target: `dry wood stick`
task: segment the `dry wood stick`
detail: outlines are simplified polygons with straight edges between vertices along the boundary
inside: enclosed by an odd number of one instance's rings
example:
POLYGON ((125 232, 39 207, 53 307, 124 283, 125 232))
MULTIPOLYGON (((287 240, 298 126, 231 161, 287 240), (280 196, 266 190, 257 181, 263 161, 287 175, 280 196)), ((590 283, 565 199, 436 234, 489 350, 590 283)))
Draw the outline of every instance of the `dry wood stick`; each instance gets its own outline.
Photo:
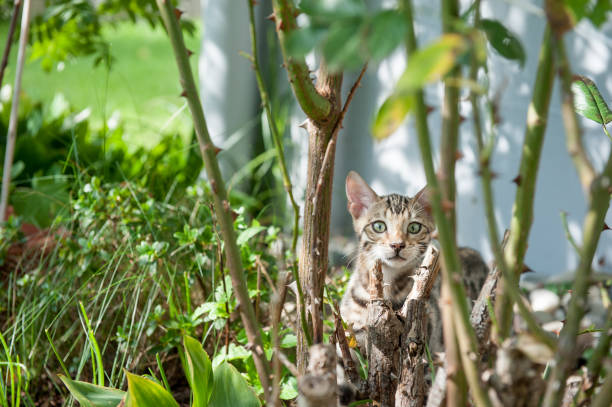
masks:
POLYGON ((369 286, 370 300, 367 306, 368 312, 367 326, 368 382, 370 398, 378 402, 381 407, 390 407, 395 405, 395 395, 398 379, 399 353, 400 337, 404 328, 392 308, 390 302, 384 299, 383 288, 382 263, 377 261, 375 267, 370 273, 369 286))
POLYGON ((272 361, 272 390, 267 404, 274 407, 280 406, 280 397, 281 362, 279 358, 280 351, 280 343, 279 332, 280 320, 287 293, 287 286, 289 279, 289 272, 279 272, 277 280, 277 286, 275 291, 272 295, 270 316, 271 322, 271 337, 274 350, 272 361))
POLYGON ((302 376, 298 379, 298 388, 299 392, 298 401, 298 407, 337 407, 336 360, 336 354, 335 349, 332 345, 317 344, 310 347, 309 353, 310 353, 307 373, 302 376))
POLYGON ((425 380, 425 364, 423 360, 423 355, 427 340, 427 302, 437 277, 440 266, 438 259, 439 252, 434 245, 430 245, 421 264, 413 278, 414 284, 400 312, 400 316, 404 319, 404 332, 401 338, 401 344, 400 377, 395 396, 395 407, 419 407, 424 405, 427 392, 425 380))

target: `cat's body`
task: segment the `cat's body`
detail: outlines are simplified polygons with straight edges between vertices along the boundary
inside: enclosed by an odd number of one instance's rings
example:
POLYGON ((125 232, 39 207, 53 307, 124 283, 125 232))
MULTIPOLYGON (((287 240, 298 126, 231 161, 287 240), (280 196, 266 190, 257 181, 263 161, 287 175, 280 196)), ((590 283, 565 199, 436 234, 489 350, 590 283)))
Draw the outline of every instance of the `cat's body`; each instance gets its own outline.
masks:
MULTIPOLYGON (((365 351, 367 313, 369 273, 377 260, 382 260, 382 265, 385 299, 390 301, 394 309, 400 309, 413 285, 412 275, 420 264, 431 240, 431 235, 435 228, 426 190, 422 190, 412 198, 396 194, 379 197, 357 173, 351 171, 347 177, 346 186, 349 211, 353 218, 354 228, 359 240, 358 256, 353 268, 353 272, 341 303, 340 311, 343 318, 355 334, 360 350, 365 351)), ((463 279, 468 295, 472 300, 476 298, 489 270, 477 252, 467 248, 460 248, 459 253, 463 268, 463 279)), ((441 351, 442 341, 441 317, 437 305, 440 289, 434 289, 429 304, 429 319, 430 351, 441 351)))

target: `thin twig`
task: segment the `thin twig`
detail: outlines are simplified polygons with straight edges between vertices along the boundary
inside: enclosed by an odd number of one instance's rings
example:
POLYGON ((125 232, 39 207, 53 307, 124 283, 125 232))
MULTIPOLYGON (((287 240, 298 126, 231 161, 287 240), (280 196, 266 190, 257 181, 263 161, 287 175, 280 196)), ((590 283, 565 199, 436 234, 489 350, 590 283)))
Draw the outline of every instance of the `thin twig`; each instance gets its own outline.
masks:
POLYGON ((14 81, 13 95, 7 136, 4 165, 3 170, 2 185, 0 199, 0 222, 5 222, 11 179, 11 173, 17 133, 18 119, 18 111, 22 80, 23 70, 25 64, 26 50, 28 37, 30 18, 30 0, 25 0, 23 9, 17 61, 16 73, 14 81))
POLYGON ((273 374, 272 381, 272 390, 267 404, 271 406, 280 406, 280 398, 281 362, 279 358, 280 351, 280 346, 279 329, 281 316, 286 297, 289 273, 285 272, 280 272, 278 276, 276 289, 272 296, 270 317, 271 321, 271 336, 274 352, 272 358, 272 370, 273 374))
POLYGON ((0 64, 0 87, 1 89, 5 71, 12 46, 13 38, 16 25, 19 14, 21 4, 21 0, 15 0, 9 28, 7 35, 6 45, 3 54, 2 61, 0 64))

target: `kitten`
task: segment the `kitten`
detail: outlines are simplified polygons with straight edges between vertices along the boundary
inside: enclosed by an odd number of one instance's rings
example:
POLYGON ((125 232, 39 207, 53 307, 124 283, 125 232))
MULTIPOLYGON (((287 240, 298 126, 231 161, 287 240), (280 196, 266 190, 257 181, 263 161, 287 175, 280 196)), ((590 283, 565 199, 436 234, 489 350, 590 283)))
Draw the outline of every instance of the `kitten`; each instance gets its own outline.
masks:
MULTIPOLYGON (((346 180, 346 192, 348 200, 348 209, 353 219, 354 228, 359 240, 358 257, 340 307, 341 316, 354 332, 360 349, 365 350, 367 313, 369 273, 377 260, 381 260, 382 266, 385 299, 390 301, 394 310, 400 309, 413 285, 412 275, 420 264, 430 242, 435 226, 425 187, 412 198, 396 194, 378 196, 356 172, 350 171, 346 180)), ((463 269, 463 278, 468 295, 473 301, 477 297, 489 270, 477 252, 468 248, 460 248, 459 253, 463 269)), ((442 351, 442 336, 441 319, 437 304, 439 293, 439 283, 432 293, 429 305, 429 344, 431 352, 442 351)))

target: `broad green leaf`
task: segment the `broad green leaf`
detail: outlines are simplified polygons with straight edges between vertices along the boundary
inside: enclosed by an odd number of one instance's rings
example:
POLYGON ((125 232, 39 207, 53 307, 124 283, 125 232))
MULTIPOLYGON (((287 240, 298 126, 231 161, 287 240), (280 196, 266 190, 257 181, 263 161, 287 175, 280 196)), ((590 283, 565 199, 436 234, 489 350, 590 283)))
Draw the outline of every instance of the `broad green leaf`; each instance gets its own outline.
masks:
POLYGON ((244 348, 243 346, 230 343, 226 354, 226 349, 225 347, 213 358, 212 365, 214 369, 221 365, 223 362, 235 360, 242 360, 250 358, 252 356, 250 351, 244 348))
POLYGON ((192 407, 207 407, 213 386, 213 375, 212 366, 209 358, 199 341, 189 336, 184 336, 184 345, 187 369, 186 374, 188 380, 192 391, 193 397, 192 407))
POLYGON ((214 381, 213 392, 209 403, 209 407, 258 407, 261 405, 259 400, 240 373, 231 365, 225 361, 214 370, 214 381))
POLYGON ((280 345, 283 348, 291 348, 296 346, 297 344, 297 338, 295 334, 289 334, 285 335, 281 340, 280 345))
POLYGON ((607 15, 612 9, 612 2, 609 0, 597 0, 592 10, 588 13, 587 17, 595 26, 599 28, 607 19, 607 15))
POLYGON ((59 375, 60 378, 66 386, 73 397, 79 402, 82 407, 115 407, 124 399, 126 392, 116 389, 104 387, 85 382, 75 381, 63 375, 59 375))
POLYGON ((127 407, 180 407, 174 399, 171 394, 160 385, 143 377, 126 372, 128 381, 128 392, 126 404, 127 407))
POLYGON ((372 129, 373 137, 378 140, 381 140, 386 138, 394 132, 401 124, 407 115, 412 109, 414 105, 414 95, 411 93, 405 96, 393 95, 387 98, 377 113, 372 129))
POLYGON ((439 40, 416 52, 410 58, 406 68, 399 80, 394 93, 398 94, 411 93, 429 83, 437 80, 441 78, 446 74, 455 66, 458 59, 467 49, 467 41, 461 36, 457 34, 444 34, 439 40))
POLYGON ((571 87, 574 98, 574 107, 577 113, 600 124, 606 124, 612 121, 612 112, 607 105, 598 89, 593 81, 586 77, 575 75, 571 87))
POLYGON ((298 396, 297 381, 296 377, 291 376, 282 384, 281 388, 280 399, 285 400, 290 400, 295 398, 298 396))
POLYGON ((389 54, 403 41, 406 30, 406 21, 404 16, 393 10, 385 10, 374 15, 368 28, 368 34, 366 38, 369 57, 373 60, 381 60, 389 54))
POLYGON ((321 28, 309 26, 292 31, 287 37, 286 46, 288 54, 295 57, 302 57, 314 49, 314 48, 320 41, 325 33, 325 30, 321 28))
POLYGON ((365 14, 366 10, 363 0, 300 0, 299 7, 303 12, 316 19, 336 20, 344 18, 348 18, 365 14))
POLYGON ((263 226, 251 226, 245 230, 240 233, 237 239, 237 243, 239 246, 244 244, 253 237, 259 233, 267 229, 263 226))
POLYGON ((502 24, 498 20, 482 19, 479 23, 479 27, 484 31, 490 44, 499 54, 508 59, 519 61, 520 65, 523 66, 526 58, 524 49, 521 43, 517 37, 502 24))
POLYGON ((361 66, 365 57, 367 52, 362 48, 362 39, 364 23, 362 19, 358 18, 346 19, 332 24, 322 44, 322 52, 330 69, 337 70, 357 68, 361 66))

